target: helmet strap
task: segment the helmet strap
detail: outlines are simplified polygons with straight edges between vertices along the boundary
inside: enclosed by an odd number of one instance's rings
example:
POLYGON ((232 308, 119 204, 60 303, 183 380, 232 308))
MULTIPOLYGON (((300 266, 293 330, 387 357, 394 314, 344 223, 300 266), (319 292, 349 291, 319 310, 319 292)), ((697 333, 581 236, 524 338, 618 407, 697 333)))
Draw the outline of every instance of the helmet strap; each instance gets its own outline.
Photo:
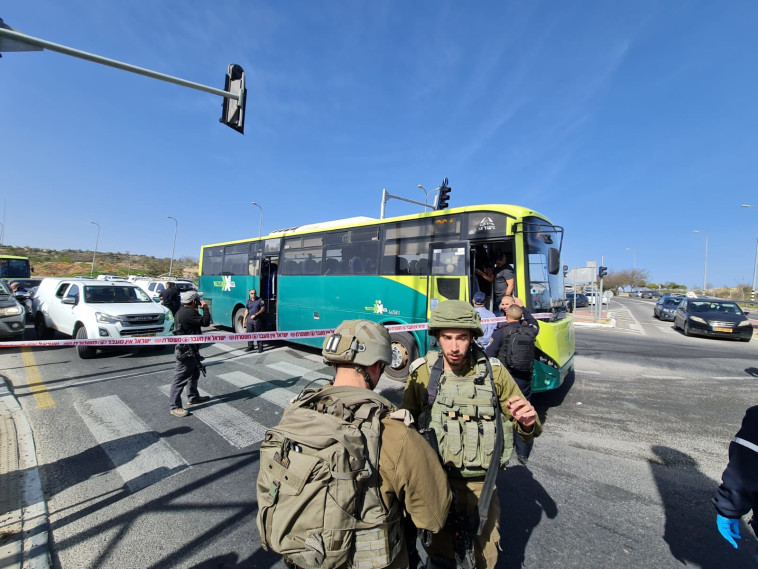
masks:
POLYGON ((365 366, 355 365, 353 367, 358 374, 362 376, 365 382, 368 389, 373 391, 375 387, 371 382, 370 376, 365 366))

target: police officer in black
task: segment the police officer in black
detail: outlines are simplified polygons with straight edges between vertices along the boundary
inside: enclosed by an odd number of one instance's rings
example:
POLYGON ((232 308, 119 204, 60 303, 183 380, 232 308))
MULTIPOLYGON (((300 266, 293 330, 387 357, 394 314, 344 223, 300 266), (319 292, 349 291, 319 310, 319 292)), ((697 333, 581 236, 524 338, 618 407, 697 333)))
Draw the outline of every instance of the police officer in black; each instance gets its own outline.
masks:
POLYGON ((738 548, 737 540, 741 540, 740 529, 740 518, 752 510, 753 516, 749 522, 758 536, 758 405, 747 410, 740 429, 732 440, 729 447, 729 462, 722 476, 722 482, 713 501, 717 514, 717 530, 734 548, 738 548))
POLYGON ((175 317, 181 305, 179 291, 174 282, 170 281, 166 283, 166 288, 160 292, 160 297, 163 305, 170 309, 172 313, 175 317))
MULTIPOLYGON (((265 304, 263 299, 257 296, 257 292, 254 288, 249 291, 249 297, 246 303, 246 308, 243 319, 247 333, 259 332, 263 332, 263 322, 265 310, 265 304)), ((246 351, 253 351, 254 347, 254 341, 249 341, 246 351)), ((258 344, 258 353, 262 353, 263 349, 262 343, 259 339, 258 344)))
MULTIPOLYGON (((177 417, 184 417, 188 415, 188 411, 182 407, 181 393, 187 385, 188 406, 195 405, 209 401, 211 397, 199 395, 197 384, 202 367, 198 344, 178 344, 175 349, 175 355, 176 361, 175 372, 170 391, 170 414, 177 417)), ((196 335, 201 334, 201 327, 210 325, 211 312, 206 302, 201 300, 202 294, 194 290, 181 293, 181 299, 182 307, 178 310, 175 320, 175 335, 196 335), (202 309, 202 316, 198 309, 202 309)))

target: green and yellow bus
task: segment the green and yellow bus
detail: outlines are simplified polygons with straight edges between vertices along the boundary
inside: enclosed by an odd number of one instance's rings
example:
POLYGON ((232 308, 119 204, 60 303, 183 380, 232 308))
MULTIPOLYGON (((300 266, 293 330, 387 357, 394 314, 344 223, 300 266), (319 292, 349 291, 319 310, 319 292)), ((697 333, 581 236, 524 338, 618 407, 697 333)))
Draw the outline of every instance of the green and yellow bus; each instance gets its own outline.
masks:
MULTIPOLYGON (((334 328, 345 319, 367 318, 389 326, 425 323, 436 303, 450 299, 470 300, 475 292, 488 285, 476 277, 475 269, 490 267, 504 251, 515 268, 516 294, 540 321, 533 384, 534 392, 557 388, 572 368, 575 350, 572 315, 565 308, 560 258, 563 230, 533 210, 513 205, 492 204, 453 208, 385 219, 358 217, 278 230, 262 237, 202 246, 201 253, 199 287, 211 307, 215 323, 232 327, 237 334, 245 332, 242 319, 249 289, 256 289, 267 305, 267 330, 290 331, 334 328)), ((411 362, 430 348, 426 330, 393 331, 393 363, 385 371, 393 379, 405 380, 411 362)), ((322 338, 303 338, 302 343, 320 347, 322 338)))
POLYGON ((29 279, 32 271, 29 260, 27 257, 9 255, 0 255, 0 278, 9 279, 29 279))

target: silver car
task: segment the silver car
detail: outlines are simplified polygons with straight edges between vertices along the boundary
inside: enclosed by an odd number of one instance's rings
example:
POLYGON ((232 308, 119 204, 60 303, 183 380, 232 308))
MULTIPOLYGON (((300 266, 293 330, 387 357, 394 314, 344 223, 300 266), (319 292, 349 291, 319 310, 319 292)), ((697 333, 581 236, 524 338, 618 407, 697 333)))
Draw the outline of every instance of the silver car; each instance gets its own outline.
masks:
POLYGON ((26 315, 24 307, 17 301, 8 285, 5 281, 0 280, 0 339, 8 339, 19 340, 23 339, 26 320, 26 315))

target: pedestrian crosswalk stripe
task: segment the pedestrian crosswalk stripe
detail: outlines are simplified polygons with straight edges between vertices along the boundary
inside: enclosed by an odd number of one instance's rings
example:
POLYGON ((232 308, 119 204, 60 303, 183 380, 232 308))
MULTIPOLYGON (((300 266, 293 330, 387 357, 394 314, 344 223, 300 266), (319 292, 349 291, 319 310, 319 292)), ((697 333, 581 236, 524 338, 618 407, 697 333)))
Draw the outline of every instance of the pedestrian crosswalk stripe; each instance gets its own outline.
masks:
POLYGON ((276 363, 267 364, 266 367, 270 368, 289 375, 292 377, 302 377, 302 379, 309 381, 316 379, 329 379, 323 373, 287 362, 278 362, 276 363))
MULTIPOLYGON (((235 408, 232 405, 211 399, 212 400, 199 406, 188 406, 191 414, 204 423, 223 438, 231 445, 237 448, 242 448, 264 440, 266 427, 235 408)), ((164 385, 159 388, 167 397, 170 393, 170 385, 164 385)), ((199 393, 204 396, 212 395, 199 388, 199 393)))
POLYGON ((136 492, 189 467, 186 461, 151 429, 115 395, 111 395, 74 404, 75 408, 98 443, 114 464, 118 473, 132 492, 136 492))
POLYGON ((239 371, 230 372, 217 375, 217 377, 235 386, 240 389, 244 389, 251 393, 255 396, 260 397, 283 408, 287 407, 296 394, 285 388, 276 387, 271 383, 247 373, 239 371))
POLYGON ((221 343, 222 342, 214 344, 214 348, 224 352, 229 352, 241 350, 245 348, 247 344, 241 344, 221 343))

